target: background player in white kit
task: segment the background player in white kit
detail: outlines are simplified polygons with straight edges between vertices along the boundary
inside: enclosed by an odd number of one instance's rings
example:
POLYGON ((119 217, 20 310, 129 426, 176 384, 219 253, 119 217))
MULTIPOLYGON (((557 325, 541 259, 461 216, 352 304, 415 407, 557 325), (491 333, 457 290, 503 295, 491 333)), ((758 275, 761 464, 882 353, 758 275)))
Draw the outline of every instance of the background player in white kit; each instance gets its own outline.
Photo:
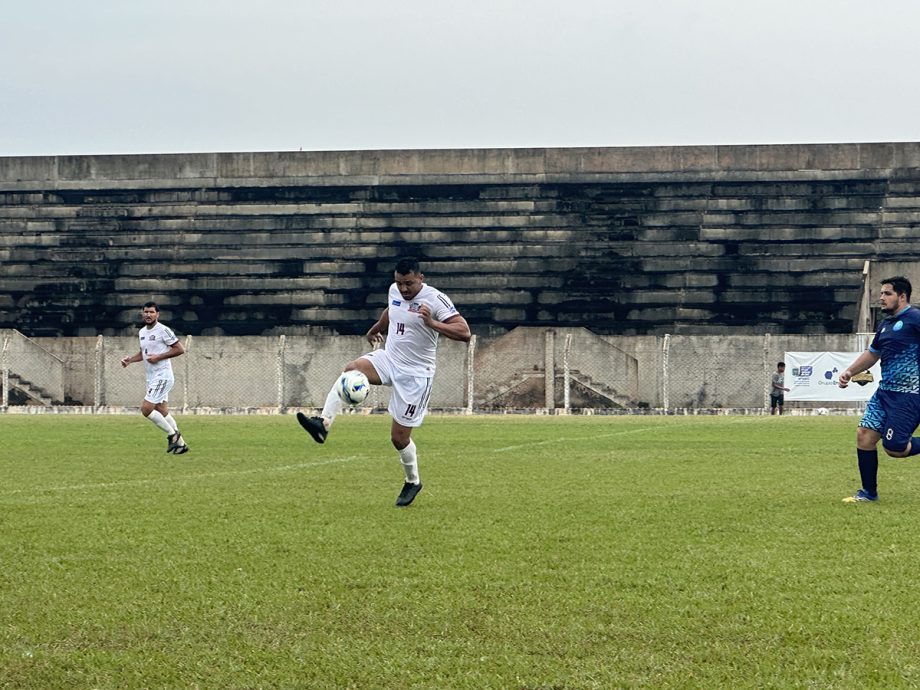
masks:
POLYGON ((188 452, 189 448, 179 431, 177 424, 167 407, 168 394, 174 384, 174 377, 171 363, 169 359, 184 354, 185 348, 170 328, 158 322, 159 314, 158 305, 152 301, 144 304, 141 314, 145 325, 138 332, 140 348, 136 355, 123 357, 120 364, 126 368, 130 363, 144 361, 145 365, 147 385, 146 394, 142 402, 141 413, 167 434, 167 453, 182 454, 188 452))
MULTIPOLYGON (((366 354, 346 365, 345 371, 357 369, 364 373, 371 384, 391 386, 392 390, 388 410, 393 419, 391 427, 391 440, 399 455, 405 474, 405 482, 396 502, 396 506, 408 506, 423 487, 419 476, 416 447, 411 437, 412 429, 421 425, 427 410, 436 366, 436 352, 439 335, 466 343, 471 337, 469 326, 446 295, 425 283, 417 261, 413 259, 402 259, 395 266, 394 282, 389 289, 387 305, 380 318, 367 332, 366 337, 375 348, 384 342, 383 331, 387 333, 385 347, 366 354)), ((332 423, 342 406, 334 384, 328 395, 320 417, 308 417, 302 413, 297 414, 298 421, 317 443, 324 443, 332 423)))

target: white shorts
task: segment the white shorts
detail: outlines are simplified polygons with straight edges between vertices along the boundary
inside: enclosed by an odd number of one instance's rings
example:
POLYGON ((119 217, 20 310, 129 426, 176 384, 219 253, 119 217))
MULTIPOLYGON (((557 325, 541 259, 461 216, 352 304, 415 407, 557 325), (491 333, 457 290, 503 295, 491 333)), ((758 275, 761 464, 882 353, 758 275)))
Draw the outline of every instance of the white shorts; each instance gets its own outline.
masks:
POLYGON ((380 377, 382 384, 392 388, 388 409, 389 413, 398 424, 408 427, 420 427, 426 414, 432 389, 433 377, 406 375, 395 370, 385 349, 381 349, 362 355, 362 358, 369 360, 380 377))
POLYGON ((173 377, 162 377, 158 378, 147 380, 147 388, 144 400, 153 404, 160 404, 168 401, 168 395, 172 388, 175 381, 173 377))

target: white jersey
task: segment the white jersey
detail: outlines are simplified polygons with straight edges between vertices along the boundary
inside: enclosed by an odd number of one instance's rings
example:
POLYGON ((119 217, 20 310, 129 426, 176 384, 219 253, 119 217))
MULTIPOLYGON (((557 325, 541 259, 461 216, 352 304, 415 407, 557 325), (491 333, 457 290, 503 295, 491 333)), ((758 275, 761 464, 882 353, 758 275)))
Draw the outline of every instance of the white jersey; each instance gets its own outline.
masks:
POLYGON ((173 376, 172 367, 170 359, 161 360, 155 363, 147 362, 148 355, 165 353, 179 340, 170 328, 158 322, 151 328, 144 326, 139 331, 140 349, 145 366, 146 374, 148 380, 157 378, 173 376))
POLYGON ((426 325, 419 311, 420 305, 427 305, 435 321, 442 322, 459 313, 449 298, 438 290, 424 283, 418 294, 409 301, 403 299, 394 282, 388 292, 388 310, 389 324, 385 348, 393 365, 403 374, 413 376, 429 377, 434 374, 436 366, 436 352, 439 333, 426 325))

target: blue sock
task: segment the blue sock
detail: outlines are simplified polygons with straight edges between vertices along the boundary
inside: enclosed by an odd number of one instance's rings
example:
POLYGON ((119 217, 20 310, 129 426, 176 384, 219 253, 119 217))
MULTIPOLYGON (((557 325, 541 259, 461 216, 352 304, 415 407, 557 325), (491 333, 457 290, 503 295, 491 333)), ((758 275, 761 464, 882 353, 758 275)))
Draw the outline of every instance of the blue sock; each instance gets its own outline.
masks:
POLYGON ((912 437, 910 440, 911 449, 909 453, 907 457, 915 455, 920 454, 920 438, 916 437, 912 437))
POLYGON ((858 466, 861 477, 863 489, 868 493, 873 496, 877 495, 877 484, 878 454, 877 449, 869 450, 865 450, 857 449, 858 466))

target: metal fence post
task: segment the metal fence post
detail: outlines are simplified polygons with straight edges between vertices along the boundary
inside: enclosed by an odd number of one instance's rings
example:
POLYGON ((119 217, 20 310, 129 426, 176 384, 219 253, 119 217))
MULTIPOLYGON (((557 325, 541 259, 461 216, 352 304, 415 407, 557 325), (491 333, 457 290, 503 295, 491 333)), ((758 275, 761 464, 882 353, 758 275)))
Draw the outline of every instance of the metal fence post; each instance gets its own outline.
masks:
POLYGON ((474 407, 474 388, 475 370, 474 365, 477 336, 472 334, 467 346, 467 365, 466 369, 467 389, 467 395, 466 414, 472 414, 474 407))
POLYGON ((285 387, 285 378, 284 374, 285 364, 285 348, 286 342, 284 333, 279 336, 277 365, 278 411, 281 414, 285 408, 285 399, 284 395, 285 387))
POLYGON ((2 348, 0 351, 0 380, 0 384, 2 384, 2 408, 6 410, 9 403, 9 368, 8 355, 10 339, 10 335, 5 335, 3 339, 2 348))
POLYGON ((94 378, 94 411, 98 411, 104 404, 104 384, 103 380, 104 374, 104 344, 102 335, 98 335, 95 347, 94 378))
MULTIPOLYGON (((857 353, 857 356, 869 347, 874 336, 874 332, 870 333, 858 333, 854 334, 854 346, 853 350, 857 353)), ((864 413, 867 402, 862 401, 857 404, 857 409, 860 415, 864 413)), ((868 327, 872 327, 872 323, 870 322, 865 323, 868 327)))
POLYGON ((564 414, 569 414, 570 410, 570 384, 571 380, 570 371, 570 358, 572 338, 572 333, 567 333, 564 341, 563 362, 563 396, 564 400, 563 405, 564 414))
POLYGON ((771 337, 769 333, 764 334, 763 357, 763 381, 764 389, 763 401, 765 410, 770 409, 770 402, 769 397, 772 392, 772 384, 768 385, 767 381, 771 381, 771 370, 769 363, 770 359, 771 337))
POLYGON ((665 334, 663 338, 662 349, 662 405, 665 412, 669 410, 669 369, 668 365, 670 345, 670 334, 665 334))
POLYGON ((189 385, 190 363, 193 335, 186 336, 185 348, 187 356, 183 357, 183 401, 182 410, 183 414, 187 414, 189 407, 189 385))
POLYGON ((555 408, 555 332, 552 330, 547 330, 545 334, 544 363, 545 374, 544 395, 544 405, 549 413, 555 408))

